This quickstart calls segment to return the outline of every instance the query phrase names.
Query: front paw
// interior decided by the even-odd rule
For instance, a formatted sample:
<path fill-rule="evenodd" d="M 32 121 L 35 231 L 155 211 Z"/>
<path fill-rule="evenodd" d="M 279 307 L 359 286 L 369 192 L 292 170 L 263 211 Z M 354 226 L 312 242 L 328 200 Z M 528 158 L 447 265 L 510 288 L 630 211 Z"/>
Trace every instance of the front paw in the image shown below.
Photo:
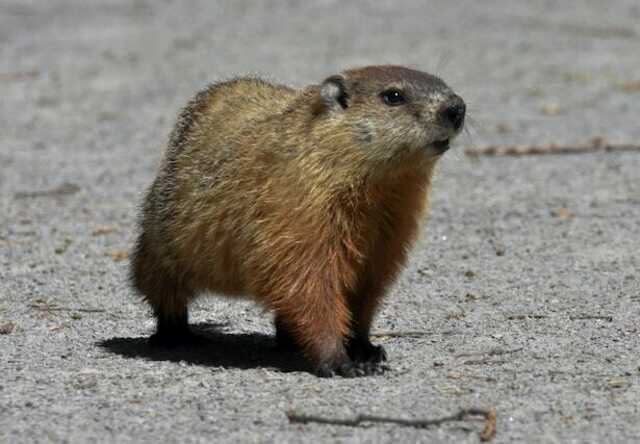
<path fill-rule="evenodd" d="M 346 378 L 351 378 L 363 376 L 367 376 L 365 370 L 349 359 L 345 359 L 344 361 L 337 363 L 321 363 L 316 369 L 316 374 L 321 377 L 330 378 L 336 376 L 340 376 Z"/>
<path fill-rule="evenodd" d="M 323 363 L 318 366 L 316 370 L 316 374 L 321 377 L 329 377 L 340 376 L 347 378 L 359 377 L 377 375 L 384 373 L 388 368 L 380 362 L 361 362 L 363 361 L 358 362 L 349 358 L 337 363 Z"/>

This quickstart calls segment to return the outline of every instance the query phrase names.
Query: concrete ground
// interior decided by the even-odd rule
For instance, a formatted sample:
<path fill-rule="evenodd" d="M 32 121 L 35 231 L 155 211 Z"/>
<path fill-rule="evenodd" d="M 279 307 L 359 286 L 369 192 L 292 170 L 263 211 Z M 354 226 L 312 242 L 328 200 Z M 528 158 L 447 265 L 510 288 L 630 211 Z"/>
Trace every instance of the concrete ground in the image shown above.
<path fill-rule="evenodd" d="M 0 0 L 0 442 L 478 442 L 483 421 L 471 419 L 422 430 L 381 423 L 357 427 L 288 423 L 287 410 L 344 419 L 362 413 L 417 419 L 441 417 L 465 407 L 496 408 L 498 421 L 495 442 L 640 442 L 639 380 L 640 252 L 640 152 L 472 159 L 463 149 L 498 144 L 580 143 L 599 136 L 614 143 L 640 142 L 640 4 L 636 1 L 447 1 L 339 2 L 123 0 Z M 299 358 L 275 351 L 270 316 L 248 302 L 238 303 L 216 298 L 200 298 L 193 310 L 193 320 L 212 341 L 200 351 L 153 352 L 144 341 L 154 327 L 149 312 L 128 287 L 126 254 L 134 239 L 136 208 L 151 180 L 178 110 L 203 84 L 238 74 L 255 73 L 296 85 L 317 82 L 343 68 L 385 62 L 410 65 L 439 74 L 465 98 L 470 110 L 469 132 L 442 160 L 433 192 L 432 212 L 421 242 L 375 324 L 376 331 L 395 331 L 376 337 L 388 349 L 391 371 L 381 376 L 353 379 L 320 379 L 307 372 Z"/>

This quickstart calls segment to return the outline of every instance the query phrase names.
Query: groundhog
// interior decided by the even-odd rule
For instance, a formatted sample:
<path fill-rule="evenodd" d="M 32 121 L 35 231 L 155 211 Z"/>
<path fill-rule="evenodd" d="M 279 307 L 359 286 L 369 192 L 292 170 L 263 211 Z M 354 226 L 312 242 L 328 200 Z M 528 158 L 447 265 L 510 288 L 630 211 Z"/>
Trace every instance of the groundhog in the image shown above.
<path fill-rule="evenodd" d="M 302 351 L 320 376 L 340 375 L 346 377 L 375 374 L 385 368 L 386 352 L 368 340 L 372 321 L 384 295 L 401 270 L 425 216 L 434 166 L 464 125 L 465 102 L 440 79 L 430 74 L 398 66 L 373 66 L 346 71 L 299 90 L 254 78 L 240 78 L 211 85 L 197 94 L 183 110 L 170 137 L 166 156 L 145 198 L 140 220 L 140 233 L 131 258 L 132 284 L 151 306 L 157 319 L 157 330 L 150 341 L 170 346 L 194 339 L 188 327 L 188 304 L 202 292 L 251 297 L 275 314 L 276 343 Z"/>

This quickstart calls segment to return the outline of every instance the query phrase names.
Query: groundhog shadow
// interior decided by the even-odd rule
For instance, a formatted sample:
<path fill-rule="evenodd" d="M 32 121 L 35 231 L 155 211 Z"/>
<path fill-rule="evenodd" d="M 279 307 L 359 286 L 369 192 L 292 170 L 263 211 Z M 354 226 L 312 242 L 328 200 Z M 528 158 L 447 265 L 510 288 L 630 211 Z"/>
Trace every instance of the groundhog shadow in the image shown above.
<path fill-rule="evenodd" d="M 301 355 L 297 353 L 277 348 L 274 336 L 258 333 L 232 333 L 220 331 L 220 325 L 207 323 L 191 324 L 192 331 L 202 338 L 202 342 L 196 345 L 182 346 L 169 349 L 149 345 L 149 337 L 116 337 L 100 341 L 96 344 L 112 353 L 129 358 L 141 358 L 157 361 L 185 362 L 196 365 L 216 367 L 244 369 L 263 368 L 271 368 L 284 372 L 302 371 L 306 372 L 310 370 Z"/>

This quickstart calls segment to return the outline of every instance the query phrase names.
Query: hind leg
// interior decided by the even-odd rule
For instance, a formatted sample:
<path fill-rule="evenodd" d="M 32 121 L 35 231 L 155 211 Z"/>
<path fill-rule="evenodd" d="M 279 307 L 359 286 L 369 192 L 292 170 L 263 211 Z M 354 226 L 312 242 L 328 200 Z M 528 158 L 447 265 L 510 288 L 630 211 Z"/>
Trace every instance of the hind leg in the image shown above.
<path fill-rule="evenodd" d="M 174 307 L 169 310 L 161 306 L 154 307 L 154 312 L 157 320 L 156 331 L 149 339 L 150 345 L 171 348 L 186 345 L 196 345 L 201 343 L 202 339 L 191 331 L 188 324 L 188 308 L 186 305 L 178 309 Z"/>
<path fill-rule="evenodd" d="M 192 297 L 192 293 L 176 286 L 174 282 L 163 279 L 164 283 L 155 286 L 154 292 L 145 294 L 145 298 L 152 307 L 156 320 L 156 331 L 150 338 L 150 344 L 156 346 L 171 348 L 183 345 L 196 345 L 202 342 L 202 339 L 190 330 L 188 322 L 188 304 Z"/>
<path fill-rule="evenodd" d="M 154 250 L 150 248 L 143 233 L 138 240 L 131 262 L 131 280 L 134 287 L 141 293 L 152 308 L 157 321 L 156 331 L 150 338 L 150 344 L 159 346 L 172 347 L 191 344 L 199 342 L 199 338 L 190 331 L 188 323 L 188 303 L 193 297 L 193 292 L 185 285 L 180 283 L 173 273 L 167 271 L 157 259 L 158 255 Z"/>

